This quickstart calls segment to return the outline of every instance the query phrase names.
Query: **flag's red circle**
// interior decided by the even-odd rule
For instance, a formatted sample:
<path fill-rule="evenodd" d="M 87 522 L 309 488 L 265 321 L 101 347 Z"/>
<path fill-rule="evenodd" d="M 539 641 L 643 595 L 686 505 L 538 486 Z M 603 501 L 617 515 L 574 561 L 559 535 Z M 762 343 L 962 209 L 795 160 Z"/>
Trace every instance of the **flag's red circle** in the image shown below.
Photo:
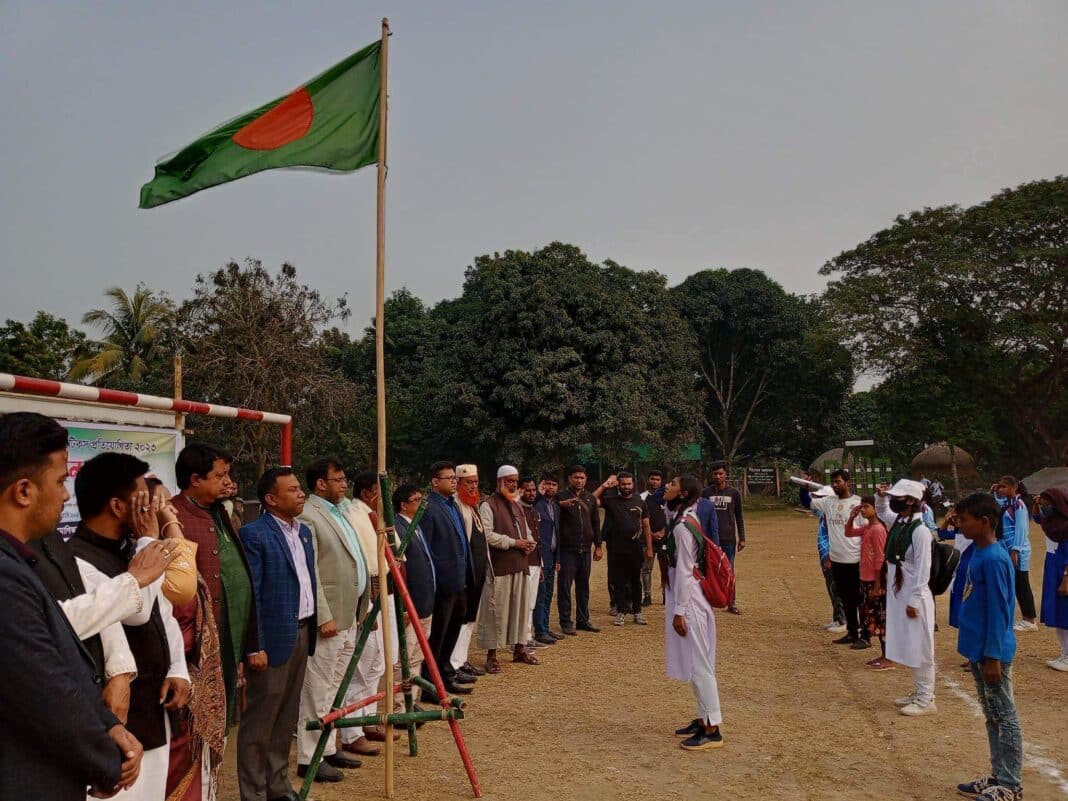
<path fill-rule="evenodd" d="M 309 130 L 313 120 L 314 112 L 312 100 L 306 89 L 299 88 L 267 112 L 238 130 L 232 137 L 233 142 L 244 148 L 254 150 L 272 150 L 302 138 Z"/>

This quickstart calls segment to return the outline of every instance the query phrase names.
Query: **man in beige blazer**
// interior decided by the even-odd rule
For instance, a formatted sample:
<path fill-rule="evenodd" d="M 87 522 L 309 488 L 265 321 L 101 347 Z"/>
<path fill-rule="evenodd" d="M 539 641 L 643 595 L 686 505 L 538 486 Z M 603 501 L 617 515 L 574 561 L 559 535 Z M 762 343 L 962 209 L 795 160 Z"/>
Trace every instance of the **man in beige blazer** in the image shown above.
<path fill-rule="evenodd" d="M 316 562 L 318 606 L 318 641 L 315 654 L 309 658 L 301 696 L 297 746 L 298 776 L 305 776 L 320 733 L 304 731 L 304 722 L 329 712 L 355 647 L 359 632 L 359 625 L 367 610 L 371 584 L 367 565 L 357 535 L 339 507 L 347 488 L 347 478 L 339 459 L 326 457 L 313 462 L 307 469 L 306 478 L 310 492 L 300 519 L 312 531 Z M 337 751 L 335 737 L 331 734 L 315 781 L 342 781 L 341 768 L 358 768 L 360 760 Z"/>

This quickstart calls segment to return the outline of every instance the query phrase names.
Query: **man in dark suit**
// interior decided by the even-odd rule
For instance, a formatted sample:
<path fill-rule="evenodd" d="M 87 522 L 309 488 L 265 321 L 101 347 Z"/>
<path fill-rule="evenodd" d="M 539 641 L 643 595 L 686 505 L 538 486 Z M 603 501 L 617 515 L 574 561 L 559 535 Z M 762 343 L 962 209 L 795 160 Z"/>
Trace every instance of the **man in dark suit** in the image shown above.
<path fill-rule="evenodd" d="M 533 620 L 536 640 L 544 644 L 550 644 L 558 640 L 564 639 L 564 635 L 551 631 L 549 620 L 556 574 L 559 569 L 559 531 L 560 509 L 556 497 L 559 485 L 557 475 L 551 472 L 543 473 L 538 486 L 538 494 L 533 505 L 538 515 L 540 529 L 539 546 L 542 570 L 542 580 L 539 585 Z"/>
<path fill-rule="evenodd" d="M 142 747 L 105 706 L 101 697 L 101 676 L 61 610 L 31 567 L 37 556 L 26 545 L 55 529 L 67 498 L 67 432 L 53 420 L 38 414 L 18 412 L 0 417 L 0 600 L 5 614 L 0 615 L 0 639 L 5 651 L 0 663 L 0 799 L 32 798 L 36 801 L 83 801 L 88 788 L 99 796 L 132 786 L 139 775 Z"/>
<path fill-rule="evenodd" d="M 420 625 L 425 636 L 429 637 L 432 630 L 434 602 L 436 593 L 436 579 L 432 557 L 420 527 L 416 526 L 411 533 L 411 538 L 404 555 L 405 578 L 409 593 L 420 620 L 408 622 L 406 634 L 410 666 L 413 673 L 421 668 L 424 658 L 418 639 L 411 627 L 416 624 Z M 396 513 L 395 528 L 402 541 L 408 535 L 411 524 L 423 500 L 422 492 L 414 484 L 406 483 L 397 487 L 393 494 L 392 502 Z"/>
<path fill-rule="evenodd" d="M 317 632 L 315 558 L 310 529 L 296 518 L 303 512 L 306 496 L 292 468 L 282 467 L 266 470 L 257 487 L 263 513 L 257 520 L 242 527 L 239 534 L 246 553 L 259 615 L 260 645 L 267 654 L 267 670 L 248 674 L 247 705 L 238 732 L 238 776 L 242 801 L 294 801 L 297 797 L 288 774 L 290 745 L 297 726 L 300 696 L 304 682 L 308 656 L 314 653 Z"/>
<path fill-rule="evenodd" d="M 457 480 L 455 465 L 449 462 L 437 462 L 430 467 L 432 490 L 420 526 L 432 558 L 437 582 L 429 643 L 447 691 L 454 694 L 467 694 L 471 692 L 470 687 L 458 683 L 450 659 L 466 614 L 467 584 L 474 581 L 470 549 L 461 513 L 455 499 Z M 429 679 L 429 673 L 424 664 L 423 671 L 424 677 Z"/>

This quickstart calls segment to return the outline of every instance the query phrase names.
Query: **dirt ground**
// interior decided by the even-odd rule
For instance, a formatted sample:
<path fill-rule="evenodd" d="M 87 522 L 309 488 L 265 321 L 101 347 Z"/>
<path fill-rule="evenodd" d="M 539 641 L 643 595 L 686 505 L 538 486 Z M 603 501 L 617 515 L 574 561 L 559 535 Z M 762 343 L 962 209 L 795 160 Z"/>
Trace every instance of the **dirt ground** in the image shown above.
<path fill-rule="evenodd" d="M 862 665 L 873 653 L 832 645 L 822 625 L 831 615 L 817 559 L 814 520 L 791 509 L 750 513 L 748 520 L 748 547 L 737 559 L 740 617 L 717 612 L 719 680 L 726 746 L 719 750 L 691 754 L 680 749 L 672 731 L 695 716 L 690 686 L 664 677 L 663 606 L 655 604 L 647 610 L 650 626 L 613 627 L 608 616 L 605 562 L 595 563 L 591 612 L 602 633 L 583 633 L 538 652 L 541 666 L 505 664 L 501 675 L 481 678 L 469 700 L 463 729 L 487 798 L 544 800 L 801 799 L 808 801 L 952 798 L 956 783 L 983 775 L 990 769 L 985 729 L 974 708 L 974 686 L 955 652 L 956 632 L 946 622 L 948 598 L 938 599 L 938 715 L 912 719 L 899 715 L 891 700 L 911 689 L 911 672 L 904 668 L 874 674 Z M 1045 628 L 1020 635 L 1015 671 L 1016 695 L 1026 745 L 1024 784 L 1029 801 L 1068 799 L 1067 675 L 1047 669 L 1044 661 L 1058 655 L 1055 637 Z M 420 757 L 410 759 L 403 736 L 396 750 L 396 799 L 468 799 L 472 794 L 446 724 L 429 724 L 419 731 Z M 383 797 L 383 759 L 377 756 L 336 784 L 316 784 L 311 798 L 326 801 Z M 1038 598 L 1045 547 L 1040 532 L 1034 532 L 1032 585 Z M 233 741 L 224 770 L 222 799 L 237 801 Z M 654 600 L 659 600 L 659 579 L 654 577 Z M 481 664 L 484 654 L 476 652 L 471 661 Z"/>

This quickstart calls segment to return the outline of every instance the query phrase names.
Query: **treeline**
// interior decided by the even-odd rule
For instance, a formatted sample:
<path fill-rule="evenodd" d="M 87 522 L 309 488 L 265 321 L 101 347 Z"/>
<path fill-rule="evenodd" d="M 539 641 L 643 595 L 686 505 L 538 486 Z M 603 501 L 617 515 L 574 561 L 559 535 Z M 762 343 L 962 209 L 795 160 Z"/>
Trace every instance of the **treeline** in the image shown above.
<path fill-rule="evenodd" d="M 823 266 L 832 283 L 821 297 L 792 295 L 758 269 L 704 270 L 669 288 L 663 275 L 614 263 L 593 264 L 576 246 L 556 242 L 534 252 L 509 251 L 478 257 L 467 270 L 460 296 L 428 306 L 406 288 L 395 292 L 386 303 L 386 363 L 391 468 L 403 475 L 418 475 L 436 457 L 459 456 L 487 465 L 506 459 L 532 470 L 571 463 L 581 451 L 618 465 L 634 461 L 628 445 L 643 445 L 658 462 L 677 464 L 697 442 L 706 461 L 723 458 L 736 463 L 772 459 L 801 464 L 846 438 L 870 436 L 901 465 L 928 442 L 946 439 L 971 451 L 987 470 L 1019 470 L 1068 461 L 1068 179 L 1060 178 L 1010 189 L 973 208 L 946 207 L 913 213 Z M 145 286 L 107 290 L 108 307 L 88 311 L 82 321 L 99 340 L 42 311 L 28 324 L 10 321 L 0 329 L 0 371 L 169 395 L 173 392 L 173 355 L 183 354 L 183 395 L 204 401 L 292 413 L 296 420 L 296 462 L 335 451 L 355 467 L 373 464 L 375 427 L 373 323 L 354 338 L 339 327 L 350 317 L 346 299 L 330 299 L 301 283 L 289 263 L 273 274 L 251 258 L 196 277 L 189 297 L 177 302 Z M 197 435 L 228 445 L 251 473 L 274 458 L 278 432 L 242 423 L 190 418 Z M 854 374 L 863 369 L 884 378 L 873 390 L 853 394 Z"/>

